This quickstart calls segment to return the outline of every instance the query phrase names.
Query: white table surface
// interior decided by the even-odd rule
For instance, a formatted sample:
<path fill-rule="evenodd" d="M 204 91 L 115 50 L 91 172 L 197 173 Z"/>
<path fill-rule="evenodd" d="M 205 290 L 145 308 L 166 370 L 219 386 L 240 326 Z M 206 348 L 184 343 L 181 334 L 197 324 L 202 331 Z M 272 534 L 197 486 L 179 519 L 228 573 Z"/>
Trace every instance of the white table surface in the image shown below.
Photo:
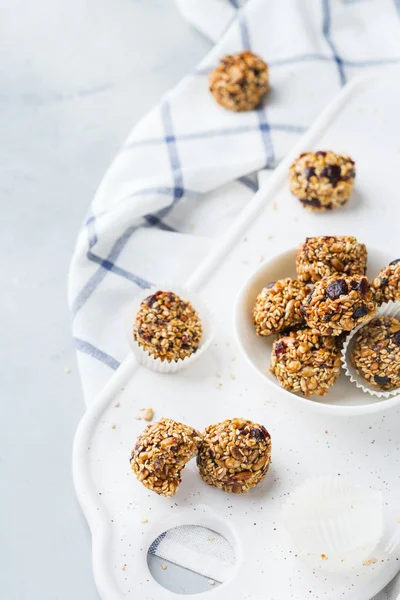
<path fill-rule="evenodd" d="M 5 600 L 94 600 L 98 598 L 92 577 L 90 536 L 73 491 L 70 468 L 72 439 L 79 419 L 84 410 L 71 335 L 66 297 L 66 276 L 77 230 L 102 175 L 134 123 L 173 85 L 196 64 L 208 49 L 210 44 L 184 23 L 171 0 L 2 0 L 0 11 L 0 196 L 1 200 L 0 241 L 1 270 L 0 403 L 0 597 Z M 206 589 L 207 582 L 198 582 L 198 576 L 188 574 L 186 585 Z M 173 577 L 173 568 L 165 570 L 165 577 Z"/>

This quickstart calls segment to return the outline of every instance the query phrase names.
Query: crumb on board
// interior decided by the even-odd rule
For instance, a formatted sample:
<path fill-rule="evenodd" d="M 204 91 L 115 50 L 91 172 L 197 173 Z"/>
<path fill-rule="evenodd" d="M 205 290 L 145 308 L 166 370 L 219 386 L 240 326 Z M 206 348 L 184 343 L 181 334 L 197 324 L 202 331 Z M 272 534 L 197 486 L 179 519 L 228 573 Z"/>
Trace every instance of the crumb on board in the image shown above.
<path fill-rule="evenodd" d="M 71 368 L 67 366 L 65 368 L 64 366 L 64 371 L 66 374 L 70 374 L 71 372 Z"/>
<path fill-rule="evenodd" d="M 112 423 L 111 426 L 112 429 L 115 429 L 116 428 L 116 424 L 114 423 Z"/>
<path fill-rule="evenodd" d="M 211 585 L 211 586 L 215 585 L 215 581 L 210 579 L 208 581 L 209 585 Z"/>
<path fill-rule="evenodd" d="M 146 421 L 150 421 L 153 419 L 154 415 L 154 410 L 151 408 L 143 408 L 145 409 L 141 409 L 142 413 L 142 418 Z"/>
<path fill-rule="evenodd" d="M 216 372 L 215 375 L 217 378 L 221 378 L 221 374 L 218 372 Z"/>
<path fill-rule="evenodd" d="M 134 417 L 136 420 L 140 420 L 143 418 L 141 416 L 137 415 Z"/>
<path fill-rule="evenodd" d="M 142 524 L 148 523 L 148 519 L 147 518 L 143 518 L 141 521 Z"/>
<path fill-rule="evenodd" d="M 165 570 L 167 569 L 167 565 L 166 563 L 162 563 L 161 566 L 162 569 Z"/>
<path fill-rule="evenodd" d="M 324 560 L 328 560 L 327 554 L 326 556 L 323 552 L 321 555 L 321 559 Z"/>
<path fill-rule="evenodd" d="M 214 541 L 215 539 L 215 537 L 211 535 L 208 537 L 208 541 Z"/>
<path fill-rule="evenodd" d="M 330 432 L 327 430 L 325 430 L 325 434 L 328 434 Z"/>
<path fill-rule="evenodd" d="M 116 408 L 120 407 L 120 402 L 116 402 L 114 405 L 115 409 Z"/>
<path fill-rule="evenodd" d="M 221 389 L 222 388 L 222 384 L 221 382 L 217 382 L 215 387 L 218 389 Z"/>
<path fill-rule="evenodd" d="M 377 561 L 378 560 L 374 557 L 371 557 L 371 558 L 363 562 L 363 566 L 369 566 L 376 563 Z"/>
<path fill-rule="evenodd" d="M 271 234 L 270 233 L 267 237 L 268 241 L 269 240 L 273 239 L 274 236 Z"/>
<path fill-rule="evenodd" d="M 234 354 L 231 359 L 232 361 L 236 361 L 236 357 L 237 358 Z"/>
<path fill-rule="evenodd" d="M 236 380 L 236 376 L 234 374 L 230 374 L 230 378 L 233 380 Z"/>
<path fill-rule="evenodd" d="M 123 564 L 121 568 L 124 572 L 125 571 L 127 566 L 126 564 Z"/>

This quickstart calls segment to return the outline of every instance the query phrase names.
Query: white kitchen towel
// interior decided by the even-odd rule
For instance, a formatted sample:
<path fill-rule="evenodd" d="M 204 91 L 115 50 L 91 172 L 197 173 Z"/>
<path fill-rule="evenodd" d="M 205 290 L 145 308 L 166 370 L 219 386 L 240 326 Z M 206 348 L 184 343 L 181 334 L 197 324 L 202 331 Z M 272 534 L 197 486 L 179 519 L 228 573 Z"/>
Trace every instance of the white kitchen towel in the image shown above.
<path fill-rule="evenodd" d="M 130 350 L 123 332 L 121 314 L 136 292 L 162 279 L 183 283 L 214 242 L 250 200 L 257 186 L 253 173 L 262 169 L 268 174 L 279 162 L 324 107 L 346 82 L 369 69 L 381 68 L 400 60 L 400 0 L 250 0 L 240 11 L 236 0 L 179 0 L 185 16 L 213 40 L 227 28 L 221 39 L 195 71 L 170 92 L 132 131 L 105 176 L 94 198 L 87 218 L 79 234 L 70 270 L 69 297 L 73 322 L 73 332 L 86 402 L 91 402 Z M 218 106 L 208 92 L 207 76 L 222 55 L 250 48 L 269 63 L 272 90 L 259 110 L 246 113 L 231 113 Z"/>

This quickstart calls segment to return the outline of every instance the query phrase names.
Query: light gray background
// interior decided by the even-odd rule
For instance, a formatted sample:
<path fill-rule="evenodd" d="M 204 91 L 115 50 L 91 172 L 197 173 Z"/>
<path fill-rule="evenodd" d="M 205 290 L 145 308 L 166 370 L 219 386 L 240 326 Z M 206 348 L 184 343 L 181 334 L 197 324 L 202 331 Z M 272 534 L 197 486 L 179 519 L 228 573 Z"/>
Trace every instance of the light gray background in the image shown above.
<path fill-rule="evenodd" d="M 101 177 L 132 126 L 158 101 L 162 93 L 179 81 L 198 62 L 210 45 L 185 23 L 170 0 L 0 0 L 0 280 L 1 284 L 0 303 L 1 326 L 0 341 L 0 597 L 5 600 L 94 600 L 98 598 L 92 576 L 89 533 L 74 496 L 71 475 L 71 447 L 75 428 L 84 410 L 71 336 L 66 296 L 67 272 L 76 234 Z"/>

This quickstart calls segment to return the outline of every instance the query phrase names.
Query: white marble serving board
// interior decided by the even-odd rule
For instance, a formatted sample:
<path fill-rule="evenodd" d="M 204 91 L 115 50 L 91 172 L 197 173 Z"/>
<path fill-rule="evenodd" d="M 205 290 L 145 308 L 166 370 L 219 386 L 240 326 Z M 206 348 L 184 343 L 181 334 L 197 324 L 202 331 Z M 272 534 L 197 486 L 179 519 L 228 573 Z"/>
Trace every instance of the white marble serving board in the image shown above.
<path fill-rule="evenodd" d="M 258 193 L 247 210 L 188 282 L 210 306 L 215 316 L 216 334 L 214 345 L 192 366 L 172 375 L 156 374 L 136 365 L 129 356 L 96 402 L 89 407 L 78 428 L 74 449 L 74 477 L 77 494 L 93 535 L 93 564 L 97 586 L 103 600 L 128 598 L 144 600 L 168 600 L 177 596 L 157 584 L 148 571 L 146 557 L 149 544 L 162 532 L 178 524 L 203 524 L 223 534 L 235 547 L 237 565 L 232 579 L 207 593 L 210 600 L 248 599 L 282 600 L 327 599 L 368 600 L 390 580 L 400 566 L 397 553 L 388 557 L 380 546 L 374 554 L 377 562 L 346 575 L 331 575 L 312 570 L 300 561 L 283 532 L 279 515 L 283 501 L 295 486 L 311 476 L 323 474 L 339 475 L 383 491 L 387 524 L 394 529 L 400 516 L 399 409 L 395 406 L 379 413 L 356 417 L 313 413 L 305 405 L 296 405 L 256 374 L 241 356 L 233 336 L 233 308 L 238 292 L 260 261 L 297 245 L 308 235 L 351 234 L 366 242 L 399 255 L 398 226 L 400 211 L 396 179 L 400 170 L 400 102 L 399 71 L 393 71 L 383 76 L 366 78 L 346 88 L 274 174 L 267 187 Z M 153 407 L 156 419 L 166 415 L 201 429 L 211 423 L 239 415 L 263 423 L 273 436 L 273 463 L 264 482 L 246 495 L 228 495 L 201 482 L 193 460 L 184 471 L 182 485 L 173 499 L 160 498 L 140 485 L 130 471 L 129 458 L 135 439 L 146 423 L 134 419 L 142 407 Z M 287 190 L 287 168 L 295 154 L 309 148 L 328 148 L 349 153 L 357 162 L 357 186 L 351 201 L 342 210 L 319 216 L 305 211 Z"/>

